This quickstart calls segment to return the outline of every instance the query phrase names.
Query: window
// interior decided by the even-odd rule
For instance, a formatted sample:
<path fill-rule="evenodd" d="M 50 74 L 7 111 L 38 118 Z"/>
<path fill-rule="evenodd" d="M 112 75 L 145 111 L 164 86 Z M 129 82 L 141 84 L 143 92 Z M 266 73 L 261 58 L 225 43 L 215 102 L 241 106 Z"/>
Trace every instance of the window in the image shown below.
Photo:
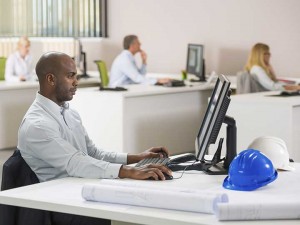
<path fill-rule="evenodd" d="M 0 36 L 4 37 L 21 36 L 26 35 L 30 37 L 107 37 L 107 0 L 0 0 Z"/>

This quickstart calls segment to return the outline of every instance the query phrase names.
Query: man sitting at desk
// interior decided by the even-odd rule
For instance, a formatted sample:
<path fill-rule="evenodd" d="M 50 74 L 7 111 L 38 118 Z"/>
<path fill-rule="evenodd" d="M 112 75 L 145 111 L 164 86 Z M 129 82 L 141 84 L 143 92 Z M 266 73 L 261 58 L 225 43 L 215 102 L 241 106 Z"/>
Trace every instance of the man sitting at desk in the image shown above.
<path fill-rule="evenodd" d="M 171 79 L 165 78 L 160 79 L 152 78 L 146 78 L 146 74 L 147 54 L 140 48 L 141 44 L 137 36 L 135 35 L 129 35 L 124 38 L 123 42 L 124 50 L 117 56 L 112 65 L 110 73 L 110 78 L 109 87 L 113 87 L 130 84 L 157 84 L 155 83 L 162 84 L 166 83 Z M 140 68 L 138 67 L 134 57 L 137 52 L 139 52 L 142 60 L 142 64 Z"/>
<path fill-rule="evenodd" d="M 70 108 L 68 103 L 75 95 L 78 83 L 76 72 L 76 67 L 74 61 L 67 54 L 56 52 L 51 52 L 43 55 L 38 62 L 36 67 L 40 88 L 36 95 L 36 99 L 30 107 L 23 119 L 20 126 L 18 136 L 18 147 L 22 156 L 41 182 L 70 176 L 74 177 L 93 178 L 121 178 L 144 179 L 151 178 L 157 180 L 159 179 L 164 180 L 163 172 L 171 175 L 171 171 L 166 167 L 158 165 L 148 165 L 142 168 L 126 166 L 126 164 L 136 163 L 142 159 L 152 157 L 160 157 L 164 153 L 168 154 L 168 150 L 163 147 L 152 148 L 139 154 L 130 154 L 110 152 L 97 148 L 89 137 L 83 125 L 78 112 Z M 63 217 L 58 216 L 57 220 L 62 221 L 67 220 Z M 77 224 L 94 224 L 93 223 L 79 223 Z"/>

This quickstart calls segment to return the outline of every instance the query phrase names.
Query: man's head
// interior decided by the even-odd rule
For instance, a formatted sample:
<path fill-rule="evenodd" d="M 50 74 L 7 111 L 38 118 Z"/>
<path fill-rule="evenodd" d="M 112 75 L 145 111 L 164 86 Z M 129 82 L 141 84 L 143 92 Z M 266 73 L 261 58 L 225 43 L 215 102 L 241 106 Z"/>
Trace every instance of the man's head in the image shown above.
<path fill-rule="evenodd" d="M 41 57 L 37 63 L 36 68 L 36 72 L 39 80 L 40 86 L 40 94 L 50 99 L 59 105 L 61 105 L 66 101 L 71 100 L 76 91 L 78 83 L 76 73 L 77 73 L 75 64 L 73 59 L 67 55 L 63 53 L 57 52 L 49 52 L 41 56 Z"/>
<path fill-rule="evenodd" d="M 135 54 L 141 50 L 140 48 L 141 44 L 137 36 L 135 35 L 128 35 L 124 37 L 123 43 L 124 49 L 128 50 L 133 54 Z"/>

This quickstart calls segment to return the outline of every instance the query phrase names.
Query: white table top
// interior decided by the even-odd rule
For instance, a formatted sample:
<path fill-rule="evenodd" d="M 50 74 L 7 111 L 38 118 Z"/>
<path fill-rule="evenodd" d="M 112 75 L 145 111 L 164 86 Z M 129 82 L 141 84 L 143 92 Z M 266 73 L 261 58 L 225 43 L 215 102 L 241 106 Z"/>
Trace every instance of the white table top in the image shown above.
<path fill-rule="evenodd" d="M 281 91 L 269 91 L 267 92 L 261 92 L 245 94 L 235 95 L 231 96 L 231 99 L 235 101 L 233 102 L 238 102 L 248 104 L 246 103 L 265 104 L 282 104 L 294 106 L 300 105 L 300 96 L 286 96 L 288 97 L 282 96 L 277 96 L 279 95 Z"/>
<path fill-rule="evenodd" d="M 35 88 L 38 89 L 39 85 L 38 81 L 34 81 L 18 82 L 12 82 L 0 81 L 0 91 L 5 90 L 14 90 L 31 89 Z M 94 85 L 98 85 L 100 82 L 100 78 L 98 73 L 94 71 L 90 71 L 87 73 L 91 76 L 88 78 L 83 78 L 79 80 L 79 87 L 84 86 Z"/>
<path fill-rule="evenodd" d="M 286 224 L 299 224 L 299 220 L 283 220 L 237 221 L 231 221 L 223 222 L 218 220 L 215 215 L 180 211 L 124 205 L 85 201 L 81 196 L 81 192 L 82 186 L 86 183 L 98 184 L 102 180 L 75 178 L 63 178 L 63 179 L 37 184 L 11 190 L 0 192 L 0 203 L 25 207 L 29 207 L 48 210 L 97 217 L 133 223 L 158 225 L 159 224 L 185 225 L 206 224 L 263 224 L 267 225 Z M 132 180 L 132 182 L 145 184 L 146 182 L 157 187 L 171 185 L 174 187 L 186 187 L 199 190 L 216 191 L 222 192 L 227 194 L 229 198 L 229 202 L 238 203 L 246 201 L 250 203 L 257 202 L 283 202 L 296 201 L 300 202 L 300 164 L 295 164 L 296 171 L 292 172 L 279 172 L 278 179 L 264 187 L 251 192 L 243 192 L 226 190 L 221 186 L 225 176 L 222 175 L 218 176 L 207 175 L 200 172 L 193 173 L 193 172 L 186 173 L 181 179 L 175 179 L 167 181 L 142 181 Z M 174 173 L 173 176 L 178 177 L 179 173 Z M 122 182 L 129 180 L 118 180 Z"/>

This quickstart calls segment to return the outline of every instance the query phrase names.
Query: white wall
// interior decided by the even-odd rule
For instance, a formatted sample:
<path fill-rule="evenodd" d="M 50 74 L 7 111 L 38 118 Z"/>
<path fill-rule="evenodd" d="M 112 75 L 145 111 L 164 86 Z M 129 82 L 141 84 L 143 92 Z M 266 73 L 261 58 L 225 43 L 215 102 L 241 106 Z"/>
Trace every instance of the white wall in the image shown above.
<path fill-rule="evenodd" d="M 96 69 L 93 60 L 98 59 L 106 60 L 110 68 L 113 59 L 122 49 L 122 41 L 124 36 L 128 34 L 138 34 L 142 43 L 142 47 L 148 54 L 148 72 L 164 72 L 177 73 L 186 66 L 187 43 L 200 43 L 205 45 L 205 53 L 207 72 L 214 70 L 219 73 L 234 74 L 244 66 L 250 49 L 257 42 L 263 42 L 270 45 L 272 56 L 271 60 L 278 76 L 300 76 L 300 69 L 299 65 L 300 59 L 300 28 L 299 24 L 300 18 L 300 0 L 294 0 L 167 0 L 108 0 L 108 24 L 109 38 L 101 40 L 90 41 L 88 38 L 84 43 L 84 48 L 88 51 L 89 69 Z"/>

